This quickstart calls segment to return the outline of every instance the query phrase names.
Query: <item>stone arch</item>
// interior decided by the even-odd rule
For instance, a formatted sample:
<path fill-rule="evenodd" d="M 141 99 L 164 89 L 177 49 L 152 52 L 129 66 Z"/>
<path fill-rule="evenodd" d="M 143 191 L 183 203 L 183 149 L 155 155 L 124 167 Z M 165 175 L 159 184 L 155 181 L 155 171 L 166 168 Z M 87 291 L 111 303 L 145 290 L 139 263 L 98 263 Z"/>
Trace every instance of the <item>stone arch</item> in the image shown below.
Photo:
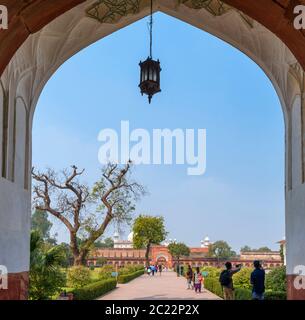
<path fill-rule="evenodd" d="M 31 138 L 31 131 L 34 112 L 41 91 L 54 72 L 69 58 L 87 46 L 128 25 L 146 16 L 149 12 L 149 1 L 143 0 L 138 10 L 123 16 L 119 16 L 112 22 L 102 23 L 96 19 L 88 16 L 88 11 L 94 1 L 76 0 L 67 0 L 61 7 L 45 13 L 40 22 L 31 25 L 31 19 L 26 17 L 26 13 L 31 16 L 29 6 L 22 11 L 21 19 L 28 29 L 17 42 L 19 49 L 12 48 L 14 55 L 5 51 L 0 65 L 2 93 L 0 97 L 0 109 L 7 118 L 2 120 L 2 176 L 7 179 L 0 182 L 0 197 L 1 203 L 0 230 L 11 223 L 4 207 L 14 211 L 19 230 L 10 231 L 18 253 L 21 241 L 25 249 L 28 238 L 30 217 L 30 200 Z M 279 97 L 283 111 L 286 130 L 286 200 L 287 231 L 288 273 L 293 279 L 293 265 L 304 264 L 305 249 L 296 249 L 297 244 L 305 240 L 305 234 L 295 226 L 305 225 L 303 197 L 305 193 L 304 180 L 305 157 L 304 146 L 305 110 L 304 99 L 298 100 L 297 96 L 302 97 L 304 90 L 304 72 L 302 68 L 305 64 L 305 53 L 304 46 L 297 49 L 287 39 L 287 46 L 283 41 L 286 33 L 270 23 L 262 15 L 251 13 L 250 0 L 240 1 L 228 0 L 224 2 L 234 6 L 222 11 L 212 12 L 205 7 L 197 8 L 189 1 L 167 0 L 158 0 L 154 8 L 155 11 L 160 11 L 197 27 L 225 41 L 244 53 L 260 66 L 270 79 Z M 5 256 L 10 273 L 28 271 L 28 252 L 18 267 L 9 256 L 9 250 L 8 246 L 0 249 L 0 255 Z M 264 0 L 261 5 L 267 13 L 266 7 L 274 8 L 274 1 Z M 302 43 L 301 34 L 297 33 L 293 38 L 293 44 Z M 15 194 L 14 199 L 6 196 L 9 189 Z M 0 241 L 7 242 L 1 234 L 8 234 L 0 231 Z M 20 144 L 23 133 L 25 137 L 24 145 Z M 284 9 L 276 13 L 282 18 Z M 273 33 L 257 21 L 269 26 Z M 221 5 L 222 1 L 214 0 L 215 4 Z M 15 198 L 20 198 L 20 204 L 16 204 Z M 287 31 L 292 32 L 291 27 L 287 26 Z M 8 37 L 5 41 L 14 40 Z M 292 117 L 292 109 L 296 110 Z M 293 237 L 296 232 L 299 237 Z M 281 40 L 274 33 L 278 34 Z"/>

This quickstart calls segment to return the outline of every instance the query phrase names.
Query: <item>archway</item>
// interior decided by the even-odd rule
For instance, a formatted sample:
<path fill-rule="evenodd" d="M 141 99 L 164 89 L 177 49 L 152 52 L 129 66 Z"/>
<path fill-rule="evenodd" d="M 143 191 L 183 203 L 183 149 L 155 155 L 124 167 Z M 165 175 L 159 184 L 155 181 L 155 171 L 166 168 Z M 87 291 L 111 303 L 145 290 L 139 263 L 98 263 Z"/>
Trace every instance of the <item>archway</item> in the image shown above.
<path fill-rule="evenodd" d="M 23 33 L 23 40 L 28 37 L 11 59 L 12 52 L 6 52 L 2 61 L 5 68 L 1 78 L 0 101 L 0 114 L 2 150 L 0 162 L 2 174 L 0 182 L 1 220 L 0 247 L 1 264 L 7 265 L 9 272 L 9 290 L 0 293 L 3 297 L 16 298 L 24 298 L 26 294 L 29 253 L 30 196 L 31 140 L 32 120 L 38 98 L 45 84 L 60 65 L 74 54 L 92 43 L 127 25 L 144 17 L 149 12 L 148 1 L 142 1 L 139 6 L 123 4 L 126 15 L 122 16 L 113 11 L 110 20 L 103 19 L 104 9 L 98 2 L 76 0 L 66 2 L 64 7 L 54 5 L 52 10 L 37 20 L 26 19 L 28 30 L 39 31 L 30 35 Z M 301 228 L 305 221 L 303 198 L 305 194 L 304 180 L 304 103 L 301 94 L 304 88 L 303 56 L 305 51 L 293 48 L 301 37 L 300 33 L 294 34 L 287 43 L 298 58 L 296 58 L 284 43 L 271 32 L 243 12 L 252 12 L 251 16 L 267 25 L 285 41 L 284 30 L 267 21 L 262 12 L 266 11 L 266 2 L 261 4 L 261 14 L 252 10 L 249 1 L 244 1 L 243 5 L 237 6 L 238 1 L 226 1 L 245 11 L 242 12 L 217 0 L 211 2 L 204 1 L 199 8 L 190 2 L 166 1 L 160 0 L 155 6 L 155 11 L 161 11 L 217 36 L 242 51 L 259 64 L 271 80 L 280 98 L 285 119 L 286 137 L 286 220 L 288 292 L 290 298 L 305 298 L 305 290 L 297 290 L 293 287 L 294 269 L 296 265 L 305 265 L 305 249 L 299 246 L 305 239 L 305 234 Z M 1 45 L 5 45 L 5 41 L 14 41 L 14 34 L 11 38 L 4 39 Z M 280 18 L 287 11 L 282 8 L 281 13 L 277 12 Z M 269 1 L 269 6 L 275 10 L 274 1 Z M 294 31 L 288 25 L 285 29 L 288 33 Z M 28 28 L 32 21 L 33 28 Z M 41 8 L 37 7 L 36 15 Z"/>

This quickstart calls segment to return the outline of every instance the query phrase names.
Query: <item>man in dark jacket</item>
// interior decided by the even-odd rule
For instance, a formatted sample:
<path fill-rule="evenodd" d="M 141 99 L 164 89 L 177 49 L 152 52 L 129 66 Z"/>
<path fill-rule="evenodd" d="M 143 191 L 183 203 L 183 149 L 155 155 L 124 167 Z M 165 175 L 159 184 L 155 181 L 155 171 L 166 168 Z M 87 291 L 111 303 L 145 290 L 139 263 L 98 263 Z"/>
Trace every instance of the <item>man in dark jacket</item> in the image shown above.
<path fill-rule="evenodd" d="M 232 263 L 228 261 L 225 264 L 226 269 L 221 272 L 219 279 L 221 285 L 223 289 L 224 299 L 227 300 L 233 300 L 235 299 L 234 294 L 234 289 L 232 276 L 241 270 L 242 265 L 236 265 L 235 269 L 232 268 Z"/>
<path fill-rule="evenodd" d="M 251 283 L 253 287 L 252 290 L 252 299 L 255 300 L 262 300 L 264 299 L 265 285 L 265 272 L 262 267 L 259 261 L 254 261 L 254 270 L 251 274 Z"/>

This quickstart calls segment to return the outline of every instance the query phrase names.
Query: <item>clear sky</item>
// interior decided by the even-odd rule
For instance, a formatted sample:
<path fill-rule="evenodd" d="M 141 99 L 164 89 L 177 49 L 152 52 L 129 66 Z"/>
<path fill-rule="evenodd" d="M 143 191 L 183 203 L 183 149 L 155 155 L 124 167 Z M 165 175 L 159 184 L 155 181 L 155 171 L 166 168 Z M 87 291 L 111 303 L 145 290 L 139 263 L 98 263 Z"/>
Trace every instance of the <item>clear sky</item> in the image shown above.
<path fill-rule="evenodd" d="M 160 59 L 162 68 L 161 79 L 162 92 L 153 97 L 151 106 L 139 92 L 139 61 L 148 58 L 148 31 L 146 18 L 107 37 L 85 49 L 67 61 L 53 76 L 44 89 L 39 101 L 35 115 L 33 133 L 33 165 L 40 168 L 51 167 L 62 169 L 74 164 L 86 168 L 86 181 L 91 183 L 97 178 L 100 168 L 97 156 L 101 143 L 96 139 L 100 130 L 106 128 L 120 129 L 120 120 L 129 120 L 131 129 L 144 128 L 150 131 L 154 128 L 195 128 L 207 129 L 207 168 L 204 176 L 188 176 L 184 165 L 138 165 L 134 171 L 135 177 L 146 186 L 150 194 L 137 204 L 136 214 L 164 215 L 169 236 L 193 246 L 200 245 L 200 240 L 208 234 L 211 241 L 226 240 L 236 251 L 245 244 L 255 248 L 266 245 L 274 249 L 278 248 L 276 242 L 284 237 L 284 123 L 280 103 L 272 84 L 262 70 L 244 54 L 217 38 L 185 23 L 157 12 L 154 19 L 154 57 Z M 53 231 L 58 232 L 60 241 L 67 241 L 65 230 L 56 224 Z"/>

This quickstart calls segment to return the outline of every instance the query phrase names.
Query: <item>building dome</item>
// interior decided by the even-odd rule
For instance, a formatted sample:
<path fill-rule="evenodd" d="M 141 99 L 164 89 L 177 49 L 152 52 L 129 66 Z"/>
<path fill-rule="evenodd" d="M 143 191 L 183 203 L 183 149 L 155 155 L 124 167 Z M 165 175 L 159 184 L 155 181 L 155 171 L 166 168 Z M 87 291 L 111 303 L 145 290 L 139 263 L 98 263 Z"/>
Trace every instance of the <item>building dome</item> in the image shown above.
<path fill-rule="evenodd" d="M 208 236 L 207 235 L 204 239 L 204 241 L 209 242 L 210 240 Z"/>
<path fill-rule="evenodd" d="M 129 242 L 133 242 L 133 237 L 134 233 L 132 231 L 128 236 L 127 238 Z"/>
<path fill-rule="evenodd" d="M 116 231 L 113 236 L 114 241 L 119 240 L 120 236 L 118 232 Z"/>

